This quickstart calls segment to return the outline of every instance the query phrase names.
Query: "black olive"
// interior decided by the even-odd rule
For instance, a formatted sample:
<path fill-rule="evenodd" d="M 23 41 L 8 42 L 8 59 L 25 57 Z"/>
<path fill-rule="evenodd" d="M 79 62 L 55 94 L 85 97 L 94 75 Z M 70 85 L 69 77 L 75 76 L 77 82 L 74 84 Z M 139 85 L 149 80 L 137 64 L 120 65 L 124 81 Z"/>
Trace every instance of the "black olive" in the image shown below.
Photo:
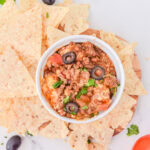
<path fill-rule="evenodd" d="M 72 114 L 77 114 L 79 110 L 79 105 L 75 102 L 68 102 L 65 106 L 66 112 Z"/>
<path fill-rule="evenodd" d="M 67 64 L 71 64 L 75 62 L 76 58 L 76 54 L 73 52 L 69 52 L 65 54 L 62 56 L 62 58 L 64 63 Z"/>
<path fill-rule="evenodd" d="M 20 148 L 21 142 L 21 137 L 17 135 L 13 136 L 8 140 L 8 141 L 6 145 L 6 150 L 18 150 L 19 146 Z"/>
<path fill-rule="evenodd" d="M 53 5 L 55 2 L 55 0 L 43 0 L 44 3 L 48 5 Z"/>
<path fill-rule="evenodd" d="M 103 79 L 104 75 L 105 75 L 105 71 L 104 68 L 103 68 L 100 66 L 95 66 L 91 71 L 91 77 L 96 80 L 100 80 Z"/>

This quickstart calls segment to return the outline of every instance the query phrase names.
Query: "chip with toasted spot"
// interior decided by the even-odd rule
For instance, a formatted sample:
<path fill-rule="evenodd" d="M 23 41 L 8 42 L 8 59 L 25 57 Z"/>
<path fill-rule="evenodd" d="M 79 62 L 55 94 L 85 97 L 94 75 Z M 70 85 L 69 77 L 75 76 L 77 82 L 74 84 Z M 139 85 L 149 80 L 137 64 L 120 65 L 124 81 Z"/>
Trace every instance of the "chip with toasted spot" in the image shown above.
<path fill-rule="evenodd" d="M 49 47 L 56 42 L 61 39 L 70 35 L 69 33 L 66 33 L 58 29 L 54 28 L 50 26 L 47 28 L 47 39 L 48 47 Z"/>
<path fill-rule="evenodd" d="M 27 97 L 36 96 L 37 94 L 34 81 L 33 80 L 26 68 L 19 59 L 15 52 L 9 47 L 8 47 L 5 46 L 0 48 L 1 49 L 0 60 L 0 98 L 4 98 L 23 97 Z"/>
<path fill-rule="evenodd" d="M 88 140 L 90 137 L 91 141 L 91 142 L 95 142 L 103 146 L 108 146 L 110 142 L 114 132 L 115 131 L 110 128 L 109 128 L 107 120 L 99 120 L 101 121 L 96 121 L 96 122 L 79 125 L 77 124 L 71 124 L 69 127 L 72 131 L 70 135 L 69 136 L 69 142 L 73 149 L 78 150 L 82 149 L 84 148 L 88 150 Z M 82 148 L 81 147 L 82 145 Z"/>
<path fill-rule="evenodd" d="M 60 24 L 60 25 L 63 29 L 66 32 L 72 34 L 79 34 L 83 32 L 89 28 L 88 18 L 89 12 L 89 5 L 83 4 L 82 5 L 76 4 L 62 4 L 63 6 L 67 6 L 69 9 L 69 11 L 64 18 Z"/>
<path fill-rule="evenodd" d="M 0 44 L 6 43 L 4 44 L 6 45 L 10 45 L 18 54 L 29 71 L 34 79 L 35 77 L 35 73 L 36 67 L 40 58 L 41 54 L 41 50 L 42 32 L 42 11 L 39 7 L 39 5 L 37 5 L 32 9 L 15 17 L 14 15 L 13 19 L 8 23 L 6 22 L 5 26 L 2 26 L 0 29 Z M 34 69 L 34 73 L 33 71 Z"/>
<path fill-rule="evenodd" d="M 26 11 L 34 7 L 37 1 L 38 0 L 19 0 L 19 7 L 21 11 Z"/>
<path fill-rule="evenodd" d="M 1 29 L 2 25 L 4 25 L 9 21 L 12 19 L 13 19 L 13 17 L 19 14 L 20 14 L 20 13 L 19 9 L 18 9 L 16 4 L 15 4 L 14 0 L 7 0 L 4 5 L 0 8 L 0 27 Z"/>
<path fill-rule="evenodd" d="M 28 98 L 8 99 L 0 99 L 0 118 L 5 116 L 5 119 L 0 119 L 0 125 L 8 128 L 9 132 L 13 131 L 17 131 L 16 132 L 23 135 L 28 131 L 32 134 L 35 135 L 39 135 L 50 138 L 65 138 L 67 135 L 69 131 L 66 124 L 62 121 L 50 115 L 49 113 L 44 107 L 41 103 L 39 98 L 37 97 L 30 97 L 32 98 Z"/>

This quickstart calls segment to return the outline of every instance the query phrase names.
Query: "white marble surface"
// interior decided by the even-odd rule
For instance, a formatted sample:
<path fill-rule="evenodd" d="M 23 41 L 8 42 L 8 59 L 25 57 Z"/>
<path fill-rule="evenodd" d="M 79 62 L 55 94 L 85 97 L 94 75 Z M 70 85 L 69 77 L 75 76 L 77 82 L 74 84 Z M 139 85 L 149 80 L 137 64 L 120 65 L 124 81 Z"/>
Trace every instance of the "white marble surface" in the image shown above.
<path fill-rule="evenodd" d="M 131 42 L 138 42 L 138 45 L 136 49 L 136 52 L 140 60 L 142 71 L 142 79 L 145 86 L 148 92 L 148 96 L 141 96 L 139 99 L 137 110 L 131 123 L 137 124 L 140 130 L 140 134 L 136 136 L 126 137 L 126 129 L 120 134 L 114 137 L 108 150 L 131 150 L 133 145 L 138 138 L 146 134 L 150 134 L 150 116 L 149 118 L 150 110 L 150 91 L 149 93 L 150 85 L 150 28 L 150 0 L 73 0 L 76 2 L 85 3 L 89 3 L 91 7 L 90 17 L 91 27 L 98 29 L 103 29 L 108 31 L 112 31 Z M 71 150 L 68 144 L 62 140 L 51 140 L 40 137 L 28 137 L 23 140 L 23 143 L 19 150 L 51 150 L 49 149 L 58 150 Z M 0 145 L 0 150 L 5 150 L 5 144 L 8 138 L 4 138 L 5 135 L 7 135 L 6 129 L 0 127 L 0 144 L 4 142 L 4 146 Z M 15 133 L 12 133 L 10 136 Z"/>

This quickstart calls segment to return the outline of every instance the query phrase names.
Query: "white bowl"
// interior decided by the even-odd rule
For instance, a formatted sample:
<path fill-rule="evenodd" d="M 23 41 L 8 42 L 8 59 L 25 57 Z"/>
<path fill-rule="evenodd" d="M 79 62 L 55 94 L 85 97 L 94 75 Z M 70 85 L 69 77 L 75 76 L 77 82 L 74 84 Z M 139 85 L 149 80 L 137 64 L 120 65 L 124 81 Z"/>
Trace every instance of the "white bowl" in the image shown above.
<path fill-rule="evenodd" d="M 104 117 L 105 116 L 111 111 L 113 110 L 118 103 L 120 99 L 123 92 L 125 80 L 124 72 L 122 64 L 118 56 L 114 50 L 107 44 L 103 41 L 97 38 L 92 36 L 82 35 L 74 35 L 62 39 L 57 42 L 50 47 L 44 54 L 41 59 L 38 65 L 36 73 L 36 86 L 38 94 L 42 102 L 42 103 L 49 112 L 49 113 L 58 118 L 64 121 L 71 123 L 75 123 L 79 124 L 84 123 L 88 123 L 99 119 Z M 68 44 L 71 42 L 85 42 L 88 41 L 92 43 L 103 50 L 110 58 L 114 64 L 116 71 L 118 80 L 120 81 L 120 87 L 118 87 L 116 95 L 112 97 L 112 103 L 110 107 L 105 111 L 101 112 L 96 116 L 92 118 L 90 118 L 86 120 L 77 120 L 65 117 L 60 116 L 59 114 L 55 112 L 45 98 L 41 91 L 41 87 L 40 80 L 43 75 L 43 70 L 48 58 L 59 48 Z"/>

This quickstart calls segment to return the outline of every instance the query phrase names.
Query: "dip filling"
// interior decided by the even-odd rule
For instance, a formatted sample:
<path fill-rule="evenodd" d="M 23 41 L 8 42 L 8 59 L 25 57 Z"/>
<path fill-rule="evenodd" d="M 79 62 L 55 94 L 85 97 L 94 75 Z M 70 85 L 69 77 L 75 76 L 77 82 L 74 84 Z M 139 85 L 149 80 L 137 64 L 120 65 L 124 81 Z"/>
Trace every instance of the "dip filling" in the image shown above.
<path fill-rule="evenodd" d="M 115 68 L 112 62 L 106 53 L 102 50 L 89 42 L 77 43 L 72 42 L 66 46 L 59 48 L 53 55 L 49 57 L 45 66 L 44 71 L 43 79 L 41 81 L 41 85 L 43 94 L 51 106 L 56 112 L 62 116 L 79 120 L 93 117 L 103 111 L 108 109 L 112 102 L 112 96 L 116 94 L 118 85 L 120 85 L 118 80 L 117 80 Z"/>

